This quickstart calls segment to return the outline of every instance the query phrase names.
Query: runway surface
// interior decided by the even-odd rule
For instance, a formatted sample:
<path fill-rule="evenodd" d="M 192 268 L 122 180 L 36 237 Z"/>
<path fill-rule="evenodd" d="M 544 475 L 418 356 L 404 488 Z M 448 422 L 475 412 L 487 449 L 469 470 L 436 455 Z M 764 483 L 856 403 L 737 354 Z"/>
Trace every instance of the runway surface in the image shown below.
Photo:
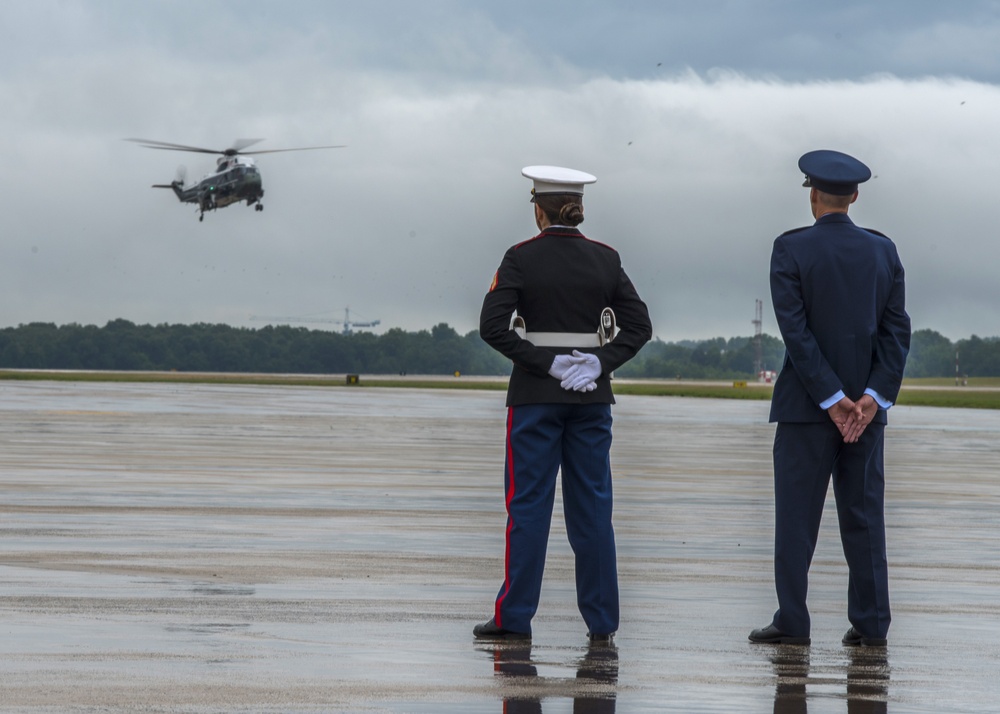
<path fill-rule="evenodd" d="M 530 648 L 476 644 L 470 628 L 488 617 L 501 577 L 504 521 L 502 491 L 503 393 L 443 390 L 36 382 L 2 382 L 0 397 L 0 712 L 546 712 L 1000 712 L 1000 412 L 896 407 L 887 430 L 887 515 L 893 618 L 887 651 L 845 648 L 847 575 L 830 495 L 810 584 L 812 647 L 774 647 L 748 644 L 747 632 L 768 622 L 773 611 L 771 440 L 767 403 L 625 396 L 616 404 L 613 459 L 623 622 L 614 648 L 588 648 L 573 589 L 572 560 L 557 502 L 541 603 Z"/>

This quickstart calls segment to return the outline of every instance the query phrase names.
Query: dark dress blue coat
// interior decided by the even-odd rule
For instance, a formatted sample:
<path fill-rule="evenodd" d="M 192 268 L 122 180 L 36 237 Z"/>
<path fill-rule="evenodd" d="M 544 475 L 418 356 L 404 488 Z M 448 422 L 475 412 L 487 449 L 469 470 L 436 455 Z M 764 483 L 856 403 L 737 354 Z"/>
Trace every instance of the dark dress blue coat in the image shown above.
<path fill-rule="evenodd" d="M 856 226 L 846 213 L 830 213 L 819 218 L 813 226 L 787 232 L 775 240 L 771 259 L 770 284 L 775 314 L 786 349 L 785 360 L 774 388 L 770 413 L 771 422 L 825 422 L 830 416 L 818 405 L 841 391 L 856 402 L 868 388 L 894 403 L 899 391 L 910 340 L 910 319 L 905 311 L 904 272 L 893 241 L 880 233 Z M 886 411 L 880 408 L 874 421 L 885 424 Z"/>
<path fill-rule="evenodd" d="M 587 238 L 576 228 L 549 227 L 533 238 L 513 246 L 506 251 L 493 283 L 483 302 L 480 319 L 480 334 L 483 340 L 513 361 L 507 401 L 508 406 L 535 403 L 614 403 L 609 374 L 633 357 L 651 337 L 652 329 L 647 307 L 623 269 L 619 252 L 604 244 Z M 620 331 L 613 341 L 600 348 L 580 349 L 597 354 L 603 369 L 593 392 L 579 392 L 561 388 L 560 382 L 547 374 L 555 355 L 572 353 L 573 348 L 537 347 L 508 328 L 515 309 L 525 321 L 529 332 L 584 333 L 596 334 L 600 323 L 600 314 L 604 307 L 613 308 Z"/>

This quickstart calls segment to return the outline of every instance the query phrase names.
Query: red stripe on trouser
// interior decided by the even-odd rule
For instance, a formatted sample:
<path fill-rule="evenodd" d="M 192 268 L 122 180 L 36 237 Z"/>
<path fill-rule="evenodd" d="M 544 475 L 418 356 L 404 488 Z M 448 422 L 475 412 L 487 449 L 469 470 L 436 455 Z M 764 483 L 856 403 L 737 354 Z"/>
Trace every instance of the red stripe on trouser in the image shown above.
<path fill-rule="evenodd" d="M 514 467 L 514 459 L 511 437 L 514 407 L 508 407 L 508 413 L 506 431 L 506 475 L 507 479 L 505 500 L 505 504 L 508 514 L 507 526 L 505 532 L 504 590 L 496 600 L 494 617 L 496 625 L 502 628 L 501 604 L 509 591 L 510 585 L 509 569 L 510 563 L 510 535 L 513 525 L 513 520 L 510 514 L 510 504 L 515 492 Z"/>

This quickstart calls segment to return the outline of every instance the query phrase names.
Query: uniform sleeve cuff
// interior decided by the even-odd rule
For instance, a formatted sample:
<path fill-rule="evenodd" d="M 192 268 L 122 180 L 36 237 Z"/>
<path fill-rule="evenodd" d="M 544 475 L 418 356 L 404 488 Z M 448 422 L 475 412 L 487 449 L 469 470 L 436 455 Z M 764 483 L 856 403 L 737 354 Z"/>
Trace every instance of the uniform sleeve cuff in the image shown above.
<path fill-rule="evenodd" d="M 865 393 L 871 396 L 881 408 L 888 410 L 894 403 L 886 399 L 874 390 L 870 388 L 865 389 Z"/>
<path fill-rule="evenodd" d="M 820 409 L 827 410 L 846 396 L 842 389 L 838 391 L 838 392 L 826 400 L 820 403 Z"/>

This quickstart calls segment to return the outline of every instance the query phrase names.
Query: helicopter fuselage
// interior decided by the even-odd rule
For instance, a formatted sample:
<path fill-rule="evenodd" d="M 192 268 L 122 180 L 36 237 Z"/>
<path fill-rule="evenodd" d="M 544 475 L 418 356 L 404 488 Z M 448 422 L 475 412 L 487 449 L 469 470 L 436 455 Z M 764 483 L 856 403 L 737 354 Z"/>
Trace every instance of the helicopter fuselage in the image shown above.
<path fill-rule="evenodd" d="M 256 210 L 263 210 L 260 201 L 264 194 L 260 172 L 252 158 L 240 155 L 219 157 L 216 171 L 203 177 L 196 183 L 186 187 L 182 181 L 176 180 L 168 185 L 157 185 L 156 187 L 170 187 L 181 202 L 197 204 L 201 213 L 200 220 L 205 211 L 210 211 L 244 201 L 250 206 L 256 205 Z"/>

